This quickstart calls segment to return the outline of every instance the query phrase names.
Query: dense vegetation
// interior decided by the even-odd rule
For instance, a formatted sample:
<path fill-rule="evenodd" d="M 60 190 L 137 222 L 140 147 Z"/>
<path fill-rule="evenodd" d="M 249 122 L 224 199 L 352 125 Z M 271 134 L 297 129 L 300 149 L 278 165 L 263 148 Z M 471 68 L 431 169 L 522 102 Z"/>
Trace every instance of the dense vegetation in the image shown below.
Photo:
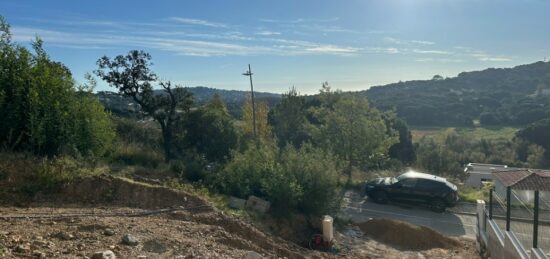
<path fill-rule="evenodd" d="M 2 19 L 0 23 L 0 106 L 0 146 L 5 149 L 17 151 L 29 151 L 39 155 L 55 156 L 64 153 L 100 157 L 108 151 L 114 137 L 110 116 L 92 93 L 93 84 L 78 87 L 75 83 L 69 70 L 63 64 L 51 60 L 43 48 L 43 42 L 38 37 L 32 44 L 34 52 L 12 42 L 9 27 Z"/>
<path fill-rule="evenodd" d="M 544 146 L 546 139 L 541 137 L 541 134 L 548 134 L 547 131 L 550 126 L 547 119 L 533 124 L 528 127 L 517 132 L 514 137 L 510 138 L 504 137 L 482 138 L 476 138 L 466 132 L 451 128 L 443 131 L 436 135 L 426 135 L 422 137 L 415 143 L 416 149 L 417 161 L 416 166 L 429 172 L 452 177 L 463 180 L 466 175 L 463 172 L 464 165 L 470 162 L 498 164 L 503 164 L 512 167 L 539 168 L 546 168 L 550 167 L 550 155 L 549 148 Z"/>
<path fill-rule="evenodd" d="M 242 107 L 247 99 L 248 91 L 230 90 L 217 89 L 199 86 L 195 87 L 186 87 L 186 90 L 193 95 L 195 103 L 199 105 L 203 105 L 213 98 L 217 94 L 226 105 L 227 110 L 229 114 L 236 118 L 240 118 L 242 115 Z M 115 92 L 105 91 L 99 91 L 96 94 L 108 110 L 117 116 L 138 118 L 140 114 L 136 107 L 136 103 L 129 97 L 125 97 Z M 272 93 L 259 92 L 255 92 L 255 99 L 267 103 L 269 107 L 274 107 L 281 99 L 281 95 Z M 162 94 L 162 90 L 153 90 L 157 94 Z"/>
<path fill-rule="evenodd" d="M 20 154 L 34 153 L 33 161 L 42 161 L 32 166 L 24 192 L 31 194 L 51 190 L 82 172 L 91 172 L 102 163 L 111 172 L 127 168 L 146 171 L 162 179 L 168 178 L 206 188 L 211 192 L 243 198 L 254 195 L 271 201 L 274 215 L 281 216 L 293 212 L 314 215 L 329 213 L 339 206 L 341 190 L 351 183 L 353 174 L 381 170 L 399 171 L 404 166 L 414 166 L 433 173 L 459 178 L 463 178 L 462 167 L 467 162 L 483 162 L 525 167 L 550 167 L 549 120 L 539 121 L 518 132 L 514 138 L 469 138 L 450 129 L 440 138 L 421 137 L 416 144 L 406 122 L 424 124 L 470 124 L 478 116 L 482 124 L 488 124 L 487 113 L 499 114 L 498 123 L 524 123 L 548 116 L 546 89 L 541 82 L 523 75 L 524 72 L 536 79 L 547 69 L 548 63 L 538 63 L 509 70 L 492 70 L 463 74 L 453 79 L 436 78 L 431 81 L 401 83 L 367 92 L 375 101 L 371 104 L 364 94 L 346 93 L 331 88 L 328 83 L 323 83 L 318 95 L 302 96 L 294 87 L 280 96 L 266 94 L 254 102 L 242 92 L 224 91 L 219 95 L 207 88 L 185 88 L 158 80 L 152 69 L 151 56 L 143 51 L 134 50 L 114 58 L 101 57 L 95 75 L 117 90 L 117 94 L 104 92 L 94 95 L 95 78 L 88 74 L 88 84 L 76 85 L 68 68 L 50 59 L 38 38 L 33 44 L 33 51 L 11 42 L 9 27 L 2 19 L 0 41 L 0 146 L 4 157 L 16 157 Z M 483 101 L 469 97 L 482 93 L 486 97 Z M 518 105 L 521 100 L 531 100 L 533 105 Z M 491 98 L 500 100 L 493 106 L 486 105 Z M 409 100 L 416 97 L 426 98 L 425 102 Z M 524 108 L 513 109 L 505 105 L 517 105 Z M 104 111 L 103 102 L 114 115 Z M 521 113 L 524 109 L 529 110 L 531 117 Z M 536 83 L 539 90 L 530 89 Z M 485 81 L 485 88 L 477 86 Z M 459 98 L 453 102 L 447 98 Z"/>
<path fill-rule="evenodd" d="M 373 87 L 358 94 L 367 95 L 373 106 L 383 110 L 396 110 L 398 116 L 411 125 L 424 126 L 473 126 L 475 121 L 479 121 L 482 126 L 501 125 L 525 125 L 546 118 L 550 117 L 550 62 L 537 62 L 532 64 L 518 66 L 513 68 L 497 69 L 492 68 L 481 71 L 460 73 L 457 77 L 444 79 L 440 76 L 436 76 L 431 80 L 422 80 L 402 82 L 381 86 Z"/>
<path fill-rule="evenodd" d="M 91 93 L 96 83 L 93 76 L 87 74 L 88 84 L 76 86 L 69 70 L 61 63 L 50 60 L 38 38 L 33 45 L 34 53 L 19 45 L 12 43 L 8 25 L 2 20 L 0 75 L 0 141 L 4 157 L 18 157 L 18 153 L 33 152 L 38 163 L 25 177 L 26 187 L 21 189 L 29 194 L 52 190 L 83 172 L 95 172 L 95 168 L 107 168 L 107 172 L 120 171 L 127 167 L 142 168 L 162 179 L 173 178 L 207 188 L 212 192 L 245 198 L 249 195 L 255 195 L 271 201 L 274 215 L 286 215 L 292 212 L 319 215 L 337 208 L 343 183 L 341 175 L 349 175 L 354 170 L 366 170 L 385 167 L 390 164 L 410 163 L 414 152 L 408 128 L 391 113 L 383 113 L 370 106 L 366 98 L 332 90 L 327 83 L 323 84 L 319 95 L 307 99 L 294 89 L 278 97 L 280 102 L 275 103 L 261 97 L 253 104 L 249 96 L 240 96 L 239 111 L 231 113 L 222 96 L 213 94 L 208 100 L 197 100 L 190 90 L 158 79 L 152 70 L 151 55 L 143 51 L 133 50 L 113 58 L 103 57 L 98 60 L 95 75 L 117 90 L 118 94 L 100 94 L 99 98 Z M 99 101 L 108 100 L 124 101 L 132 105 L 118 105 L 124 116 L 113 116 L 105 110 Z M 253 125 L 253 109 L 256 121 Z"/>

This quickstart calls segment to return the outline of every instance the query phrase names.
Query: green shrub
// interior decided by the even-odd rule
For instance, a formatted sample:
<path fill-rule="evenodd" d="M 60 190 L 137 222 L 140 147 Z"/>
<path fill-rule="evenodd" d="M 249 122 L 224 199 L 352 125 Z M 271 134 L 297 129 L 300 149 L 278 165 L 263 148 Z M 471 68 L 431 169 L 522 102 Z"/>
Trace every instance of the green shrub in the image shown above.
<path fill-rule="evenodd" d="M 39 192 L 49 193 L 50 192 L 55 192 L 65 184 L 72 182 L 76 177 L 88 174 L 92 171 L 86 170 L 86 166 L 69 157 L 51 158 L 44 158 L 35 164 L 27 165 L 32 167 L 31 174 L 26 176 L 25 182 L 21 185 L 21 190 L 25 193 L 31 196 Z"/>
<path fill-rule="evenodd" d="M 58 62 L 51 60 L 44 49 L 42 40 L 37 39 L 32 43 L 33 51 L 12 42 L 8 24 L 0 16 L 0 63 L 0 117 L 2 121 L 0 128 L 0 146 L 9 150 L 32 152 L 41 155 L 54 156 L 62 154 L 66 150 L 76 150 L 75 154 L 101 156 L 105 154 L 109 148 L 113 138 L 110 116 L 99 103 L 97 99 L 76 89 L 71 73 L 67 67 Z"/>
<path fill-rule="evenodd" d="M 201 181 L 205 179 L 205 171 L 208 170 L 208 163 L 204 156 L 192 151 L 187 151 L 183 156 L 181 160 L 175 160 L 171 162 L 171 169 L 176 175 L 179 179 L 186 180 L 194 182 Z"/>
<path fill-rule="evenodd" d="M 261 145 L 252 145 L 242 153 L 234 153 L 233 158 L 215 178 L 215 185 L 221 192 L 243 198 L 253 195 L 265 198 L 272 203 L 272 209 L 275 215 L 285 215 L 293 211 L 297 211 L 312 215 L 320 215 L 332 211 L 338 204 L 337 192 L 338 184 L 338 169 L 336 161 L 333 155 L 307 144 L 303 145 L 299 150 L 290 145 L 280 151 L 274 144 L 263 144 Z"/>
<path fill-rule="evenodd" d="M 114 149 L 113 153 L 110 156 L 110 161 L 111 163 L 134 166 L 137 165 L 150 168 L 156 168 L 164 162 L 164 159 L 161 153 L 145 148 L 141 147 L 131 144 L 118 143 Z"/>

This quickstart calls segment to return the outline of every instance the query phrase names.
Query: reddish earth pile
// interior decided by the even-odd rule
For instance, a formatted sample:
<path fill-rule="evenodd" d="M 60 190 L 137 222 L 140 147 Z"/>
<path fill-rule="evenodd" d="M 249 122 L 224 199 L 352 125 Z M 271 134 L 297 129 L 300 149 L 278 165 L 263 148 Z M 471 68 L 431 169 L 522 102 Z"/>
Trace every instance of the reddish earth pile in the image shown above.
<path fill-rule="evenodd" d="M 374 219 L 363 223 L 358 224 L 359 228 L 368 236 L 379 242 L 404 250 L 415 250 L 413 251 L 426 250 L 436 248 L 442 248 L 449 249 L 461 247 L 461 242 L 454 238 L 444 236 L 429 228 L 422 226 L 418 226 L 408 223 L 396 220 L 382 219 Z"/>

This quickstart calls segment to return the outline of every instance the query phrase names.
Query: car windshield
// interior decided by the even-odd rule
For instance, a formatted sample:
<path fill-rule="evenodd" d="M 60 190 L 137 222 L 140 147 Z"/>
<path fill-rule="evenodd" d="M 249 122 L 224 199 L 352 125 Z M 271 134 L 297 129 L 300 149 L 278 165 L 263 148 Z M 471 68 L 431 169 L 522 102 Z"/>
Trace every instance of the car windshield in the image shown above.
<path fill-rule="evenodd" d="M 400 181 L 407 178 L 406 175 L 407 174 L 402 174 L 397 177 L 392 179 L 396 179 L 396 181 Z"/>

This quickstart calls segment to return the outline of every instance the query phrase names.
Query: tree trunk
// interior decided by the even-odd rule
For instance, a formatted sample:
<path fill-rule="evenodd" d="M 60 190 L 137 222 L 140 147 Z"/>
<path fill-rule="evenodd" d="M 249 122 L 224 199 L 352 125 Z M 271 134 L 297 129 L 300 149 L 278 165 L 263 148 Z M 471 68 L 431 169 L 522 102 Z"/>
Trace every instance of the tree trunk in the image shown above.
<path fill-rule="evenodd" d="M 164 153 L 165 157 L 165 162 L 169 162 L 172 157 L 171 149 L 172 143 L 172 129 L 171 125 L 167 125 L 164 123 L 160 122 L 162 132 L 163 140 Z"/>

